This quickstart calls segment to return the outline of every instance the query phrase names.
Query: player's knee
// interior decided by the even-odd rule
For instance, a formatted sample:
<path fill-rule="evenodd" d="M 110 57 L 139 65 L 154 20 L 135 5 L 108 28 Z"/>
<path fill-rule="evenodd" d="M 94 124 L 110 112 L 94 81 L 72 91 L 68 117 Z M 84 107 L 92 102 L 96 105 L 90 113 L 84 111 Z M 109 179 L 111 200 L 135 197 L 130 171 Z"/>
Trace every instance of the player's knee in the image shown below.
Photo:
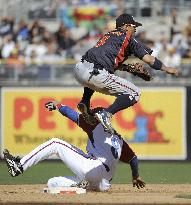
<path fill-rule="evenodd" d="M 58 150 L 62 148 L 63 147 L 62 144 L 65 143 L 64 141 L 59 139 L 60 138 L 53 138 L 48 141 L 48 142 L 52 147 L 52 149 L 55 149 L 56 153 L 54 154 L 57 154 Z"/>
<path fill-rule="evenodd" d="M 132 99 L 134 103 L 134 104 L 138 102 L 140 98 L 141 94 L 140 90 L 137 90 L 136 94 L 132 93 L 134 94 L 129 97 L 132 97 Z"/>
<path fill-rule="evenodd" d="M 138 95 L 134 97 L 134 102 L 135 100 L 134 104 L 138 102 L 140 98 L 140 95 Z"/>
<path fill-rule="evenodd" d="M 133 106 L 135 104 L 139 101 L 140 95 L 128 95 L 128 98 L 127 98 L 129 106 Z"/>
<path fill-rule="evenodd" d="M 60 139 L 56 138 L 52 138 L 47 142 L 52 143 L 56 142 Z"/>
<path fill-rule="evenodd" d="M 102 179 L 101 183 L 99 185 L 99 191 L 104 192 L 104 191 L 108 191 L 110 189 L 111 185 L 108 180 L 104 179 Z"/>
<path fill-rule="evenodd" d="M 66 142 L 58 138 L 53 138 L 50 140 L 54 143 L 59 143 L 57 144 L 61 143 L 65 143 Z"/>
<path fill-rule="evenodd" d="M 55 142 L 59 141 L 61 139 L 55 138 L 50 139 Z"/>

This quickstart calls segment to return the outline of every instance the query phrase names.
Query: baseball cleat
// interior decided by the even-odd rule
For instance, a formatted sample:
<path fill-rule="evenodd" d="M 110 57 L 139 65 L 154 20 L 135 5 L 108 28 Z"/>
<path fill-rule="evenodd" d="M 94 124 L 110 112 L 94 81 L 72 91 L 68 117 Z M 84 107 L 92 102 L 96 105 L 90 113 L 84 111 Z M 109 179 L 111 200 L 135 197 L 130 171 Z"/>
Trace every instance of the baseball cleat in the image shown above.
<path fill-rule="evenodd" d="M 85 189 L 89 186 L 89 182 L 87 180 L 83 180 L 78 183 L 74 185 L 72 185 L 72 187 L 76 187 L 80 188 Z"/>
<path fill-rule="evenodd" d="M 18 176 L 19 174 L 23 173 L 23 168 L 20 162 L 20 158 L 19 157 L 15 157 L 11 155 L 7 149 L 6 148 L 3 152 L 5 160 L 6 160 L 7 168 L 8 166 L 8 171 L 12 177 Z"/>
<path fill-rule="evenodd" d="M 107 131 L 111 134 L 115 134 L 113 133 L 115 132 L 111 124 L 110 119 L 112 116 L 112 114 L 104 110 L 100 110 L 102 111 L 99 111 L 96 113 L 95 114 L 96 119 L 101 123 L 106 130 Z"/>
<path fill-rule="evenodd" d="M 95 124 L 96 121 L 92 114 L 90 113 L 89 106 L 85 103 L 81 101 L 77 106 L 78 110 L 81 112 L 84 119 L 87 123 L 91 124 Z"/>

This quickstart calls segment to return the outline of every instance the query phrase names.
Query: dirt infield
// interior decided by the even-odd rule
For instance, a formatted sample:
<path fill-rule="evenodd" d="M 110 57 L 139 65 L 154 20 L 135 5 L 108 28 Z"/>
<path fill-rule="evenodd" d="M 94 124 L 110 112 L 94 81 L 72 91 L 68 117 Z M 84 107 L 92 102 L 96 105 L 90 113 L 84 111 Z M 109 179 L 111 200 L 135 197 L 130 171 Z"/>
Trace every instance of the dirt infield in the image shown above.
<path fill-rule="evenodd" d="M 10 204 L 28 205 L 33 204 L 116 204 L 114 205 L 121 204 L 181 204 L 191 204 L 191 199 L 187 199 L 191 196 L 191 184 L 177 185 L 172 185 L 162 184 L 164 185 L 156 184 L 148 184 L 146 188 L 141 190 L 132 187 L 129 183 L 128 185 L 113 185 L 109 192 L 102 193 L 94 192 L 88 192 L 87 194 L 79 195 L 68 194 L 62 195 L 53 195 L 45 194 L 42 192 L 45 185 L 0 185 L 0 203 L 5 205 Z M 186 198 L 180 198 L 176 196 L 184 197 Z"/>

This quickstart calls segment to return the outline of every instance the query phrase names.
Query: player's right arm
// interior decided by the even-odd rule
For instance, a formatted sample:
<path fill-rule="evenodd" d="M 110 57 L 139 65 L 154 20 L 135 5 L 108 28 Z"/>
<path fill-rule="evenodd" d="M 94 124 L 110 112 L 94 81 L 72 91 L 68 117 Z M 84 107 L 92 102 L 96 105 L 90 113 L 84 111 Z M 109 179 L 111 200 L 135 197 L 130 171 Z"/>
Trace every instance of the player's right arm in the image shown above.
<path fill-rule="evenodd" d="M 75 123 L 87 133 L 91 132 L 95 127 L 98 124 L 92 125 L 91 125 L 85 121 L 84 117 L 80 114 L 68 106 L 62 104 L 55 101 L 50 101 L 52 102 L 47 102 L 45 105 L 46 109 L 48 109 L 50 111 L 54 110 L 58 110 L 61 114 L 71 120 Z"/>
<path fill-rule="evenodd" d="M 62 104 L 55 101 L 50 101 L 52 102 L 47 102 L 45 105 L 46 109 L 48 109 L 50 111 L 54 110 L 58 110 L 62 115 L 68 118 L 77 124 L 78 124 L 79 120 L 79 113 L 67 106 Z"/>

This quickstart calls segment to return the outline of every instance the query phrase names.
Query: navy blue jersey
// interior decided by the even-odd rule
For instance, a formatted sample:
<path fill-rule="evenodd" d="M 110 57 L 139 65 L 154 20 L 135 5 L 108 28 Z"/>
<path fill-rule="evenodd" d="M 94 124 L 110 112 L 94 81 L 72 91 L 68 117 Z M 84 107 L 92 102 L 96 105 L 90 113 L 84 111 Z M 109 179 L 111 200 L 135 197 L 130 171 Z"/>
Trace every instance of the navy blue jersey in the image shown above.
<path fill-rule="evenodd" d="M 152 50 L 122 30 L 116 30 L 118 29 L 111 31 L 106 34 L 102 37 L 99 40 L 96 45 L 92 48 L 88 50 L 82 58 L 91 63 L 94 63 L 94 66 L 99 65 L 99 67 L 101 66 L 107 70 L 113 72 L 119 68 L 122 63 L 126 60 L 127 60 L 128 56 L 133 55 L 139 58 L 140 59 L 142 59 L 144 55 L 153 53 L 152 52 Z"/>

